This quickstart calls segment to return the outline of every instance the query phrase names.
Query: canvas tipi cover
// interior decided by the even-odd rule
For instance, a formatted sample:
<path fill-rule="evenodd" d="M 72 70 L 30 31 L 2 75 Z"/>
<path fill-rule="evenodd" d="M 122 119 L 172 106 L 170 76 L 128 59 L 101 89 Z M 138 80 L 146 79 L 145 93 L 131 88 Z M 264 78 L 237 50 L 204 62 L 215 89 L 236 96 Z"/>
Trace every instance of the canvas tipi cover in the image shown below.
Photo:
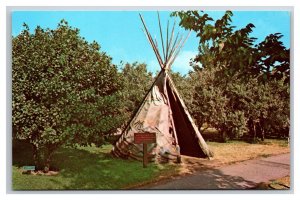
<path fill-rule="evenodd" d="M 142 144 L 134 144 L 134 133 L 156 133 L 156 143 L 150 144 L 147 150 L 152 160 L 165 161 L 171 160 L 176 161 L 180 161 L 180 155 L 185 155 L 195 157 L 211 157 L 212 154 L 193 121 L 183 101 L 180 97 L 170 77 L 168 72 L 171 64 L 174 60 L 184 42 L 180 40 L 176 43 L 176 38 L 173 48 L 169 47 L 171 52 L 168 54 L 168 48 L 164 53 L 165 61 L 161 58 L 157 47 L 147 29 L 142 17 L 141 17 L 145 30 L 146 35 L 155 52 L 157 58 L 162 69 L 143 101 L 139 108 L 115 144 L 112 153 L 119 157 L 126 158 L 143 159 L 143 148 Z M 179 48 L 177 53 L 175 47 L 177 46 Z M 167 40 L 167 43 L 171 44 L 171 42 Z M 170 55 L 173 51 L 174 56 Z M 172 34 L 173 36 L 174 26 L 173 28 Z"/>

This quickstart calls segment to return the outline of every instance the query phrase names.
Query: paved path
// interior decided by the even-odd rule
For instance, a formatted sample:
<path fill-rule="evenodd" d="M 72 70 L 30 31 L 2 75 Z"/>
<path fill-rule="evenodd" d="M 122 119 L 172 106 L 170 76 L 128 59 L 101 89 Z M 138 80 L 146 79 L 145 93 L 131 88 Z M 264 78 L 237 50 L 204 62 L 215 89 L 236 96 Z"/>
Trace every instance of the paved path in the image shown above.
<path fill-rule="evenodd" d="M 258 183 L 265 182 L 275 179 L 279 178 L 284 177 L 290 174 L 290 154 L 284 154 L 275 156 L 246 161 L 239 163 L 231 165 L 197 172 L 191 175 L 180 177 L 150 186 L 146 186 L 138 189 L 158 189 L 162 190 L 167 189 L 182 189 L 180 190 L 189 189 L 244 189 L 251 188 L 255 187 Z"/>

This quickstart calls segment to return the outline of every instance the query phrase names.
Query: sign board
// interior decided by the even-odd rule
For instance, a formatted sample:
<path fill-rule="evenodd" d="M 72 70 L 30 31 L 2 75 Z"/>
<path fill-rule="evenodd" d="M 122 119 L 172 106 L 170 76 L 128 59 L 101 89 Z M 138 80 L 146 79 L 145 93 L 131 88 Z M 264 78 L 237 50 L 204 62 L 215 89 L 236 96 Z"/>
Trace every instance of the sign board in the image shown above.
<path fill-rule="evenodd" d="M 143 144 L 143 167 L 145 168 L 147 167 L 148 159 L 148 155 L 147 144 L 154 143 L 156 143 L 156 134 L 154 133 L 134 133 L 134 143 L 139 144 Z"/>
<path fill-rule="evenodd" d="M 34 171 L 35 170 L 35 166 L 23 166 L 23 170 L 28 171 Z"/>
<path fill-rule="evenodd" d="M 154 133 L 134 133 L 134 143 L 139 144 L 143 144 L 156 143 L 156 134 Z"/>

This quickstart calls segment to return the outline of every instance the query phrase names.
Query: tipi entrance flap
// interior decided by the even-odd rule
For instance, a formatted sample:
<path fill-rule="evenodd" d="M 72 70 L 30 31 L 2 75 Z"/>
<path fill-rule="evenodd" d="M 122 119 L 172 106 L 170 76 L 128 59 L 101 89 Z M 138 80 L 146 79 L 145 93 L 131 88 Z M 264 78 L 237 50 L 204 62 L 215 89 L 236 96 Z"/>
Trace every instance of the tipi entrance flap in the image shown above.
<path fill-rule="evenodd" d="M 173 115 L 172 115 L 178 139 L 178 141 L 180 149 L 180 154 L 181 154 L 194 157 L 206 157 L 199 144 L 199 141 L 197 137 L 194 129 L 190 121 L 186 115 L 185 111 L 181 105 L 179 98 L 176 94 L 171 88 L 169 84 L 167 84 L 168 97 L 169 97 L 170 102 L 170 106 L 173 113 Z"/>

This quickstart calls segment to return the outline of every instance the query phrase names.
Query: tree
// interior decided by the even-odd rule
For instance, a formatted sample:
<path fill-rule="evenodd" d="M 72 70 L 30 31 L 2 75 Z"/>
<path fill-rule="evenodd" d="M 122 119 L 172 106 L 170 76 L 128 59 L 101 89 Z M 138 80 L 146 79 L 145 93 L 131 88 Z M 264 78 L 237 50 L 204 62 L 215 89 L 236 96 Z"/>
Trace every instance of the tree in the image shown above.
<path fill-rule="evenodd" d="M 24 23 L 24 30 L 17 36 L 12 38 L 12 89 L 13 97 L 12 101 L 13 129 L 13 137 L 27 142 L 32 144 L 35 164 L 39 168 L 49 169 L 52 156 L 56 149 L 62 145 L 68 145 L 73 146 L 77 144 L 84 145 L 88 145 L 92 143 L 99 145 L 103 143 L 105 135 L 113 133 L 122 122 L 121 108 L 118 106 L 119 92 L 122 86 L 116 66 L 111 63 L 111 58 L 104 53 L 99 51 L 101 47 L 95 42 L 89 43 L 83 38 L 79 36 L 79 29 L 70 27 L 66 21 L 62 20 L 58 25 L 56 30 L 37 28 L 31 34 L 28 26 Z"/>
<path fill-rule="evenodd" d="M 251 33 L 255 27 L 254 24 L 250 23 L 243 28 L 235 30 L 237 28 L 231 24 L 233 13 L 227 10 L 221 19 L 215 20 L 201 10 L 201 12 L 195 11 L 181 11 L 172 13 L 173 16 L 179 16 L 181 20 L 180 25 L 186 29 L 195 31 L 199 40 L 199 53 L 194 60 L 194 67 L 202 68 L 220 66 L 226 69 L 226 75 L 230 76 L 234 73 L 238 72 L 259 74 L 261 72 L 265 72 L 268 77 L 271 73 L 274 75 L 280 73 L 279 79 L 283 77 L 283 74 L 288 77 L 290 65 L 289 56 L 289 49 L 286 48 L 280 40 L 283 34 L 277 33 L 271 34 L 266 37 L 265 40 L 257 44 L 254 44 L 258 38 L 250 37 Z"/>
<path fill-rule="evenodd" d="M 194 72 L 189 73 L 192 81 L 189 83 L 194 85 L 194 93 L 191 106 L 193 115 L 200 127 L 206 123 L 220 130 L 224 139 L 228 136 L 232 138 L 236 137 L 239 138 L 247 133 L 255 139 L 258 132 L 264 139 L 264 133 L 272 130 L 273 135 L 289 126 L 289 70 L 290 66 L 289 55 L 289 51 L 279 39 L 283 36 L 279 33 L 270 34 L 262 42 L 255 44 L 257 39 L 249 36 L 255 26 L 251 22 L 243 28 L 239 29 L 232 25 L 231 20 L 233 13 L 227 10 L 222 18 L 215 20 L 205 13 L 196 11 L 182 11 L 172 13 L 173 16 L 178 16 L 181 20 L 180 25 L 186 29 L 194 31 L 199 39 L 199 53 L 193 60 L 193 64 Z M 277 116 L 279 110 L 284 113 L 284 117 L 273 119 L 273 115 Z M 279 123 L 281 127 L 274 125 Z"/>
<path fill-rule="evenodd" d="M 287 49 L 280 40 L 280 39 L 283 35 L 279 33 L 274 33 L 276 34 L 271 34 L 266 37 L 264 41 L 263 41 L 257 45 L 256 46 L 258 55 L 257 57 L 256 66 L 262 71 L 264 75 L 263 78 L 266 79 L 266 78 L 279 79 L 285 78 L 285 83 L 289 85 L 290 79 L 290 49 Z"/>

